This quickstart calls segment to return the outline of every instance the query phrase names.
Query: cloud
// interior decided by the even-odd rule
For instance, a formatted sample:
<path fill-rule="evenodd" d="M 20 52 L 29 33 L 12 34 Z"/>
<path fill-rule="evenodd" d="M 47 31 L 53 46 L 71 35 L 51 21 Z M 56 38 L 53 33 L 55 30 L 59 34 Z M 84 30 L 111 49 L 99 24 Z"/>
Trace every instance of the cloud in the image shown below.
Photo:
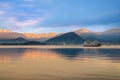
<path fill-rule="evenodd" d="M 13 6 L 9 3 L 0 3 L 0 8 L 11 8 Z"/>
<path fill-rule="evenodd" d="M 17 6 L 16 5 L 8 3 L 0 3 L 0 28 L 13 30 L 14 31 L 24 31 L 26 29 L 28 30 L 31 29 L 31 31 L 34 27 L 38 26 L 44 22 L 49 16 L 49 14 L 43 10 L 39 9 L 37 9 L 38 11 L 37 10 L 36 12 L 36 8 L 34 12 L 32 9 L 32 11 L 26 10 L 24 13 L 24 7 L 29 7 L 34 7 L 36 5 L 30 4 L 25 4 L 27 3 L 21 4 L 22 7 L 23 5 L 22 9 L 20 6 L 19 8 L 19 4 L 17 7 L 13 7 L 13 6 Z M 11 6 L 12 8 L 12 9 L 10 8 Z M 29 0 L 31 1 L 33 0 Z M 18 10 L 19 9 L 21 10 Z"/>
<path fill-rule="evenodd" d="M 58 33 L 64 32 L 62 33 L 72 31 L 79 29 L 81 27 L 78 25 L 69 25 L 67 26 L 57 26 L 53 28 L 52 26 L 39 26 L 33 30 L 35 34 L 36 33 L 41 33 L 48 32 L 46 33 L 52 32 L 53 32 L 53 31 L 57 33 L 60 32 Z"/>
<path fill-rule="evenodd" d="M 35 0 L 23 0 L 26 1 L 28 1 L 31 2 Z"/>
<path fill-rule="evenodd" d="M 16 19 L 12 18 L 14 19 L 11 18 L 10 20 L 12 24 L 13 23 L 15 27 L 26 27 L 38 24 L 39 20 L 30 20 L 20 21 Z"/>
<path fill-rule="evenodd" d="M 6 12 L 7 11 L 0 11 L 0 16 L 4 15 Z"/>
<path fill-rule="evenodd" d="M 4 16 L 0 16 L 1 17 L 0 20 L 0 28 L 13 30 L 14 31 L 25 32 L 26 30 L 26 29 L 30 31 L 33 31 L 35 27 L 39 26 L 41 24 L 47 19 L 48 15 L 48 14 L 45 13 L 44 15 L 40 17 L 41 16 L 37 17 L 30 17 L 26 16 L 26 18 L 22 20 L 19 18 L 21 17 L 15 16 L 14 17 L 9 15 L 10 16 L 2 15 Z M 0 13 L 3 14 L 3 12 Z"/>
<path fill-rule="evenodd" d="M 20 7 L 35 7 L 35 5 L 31 4 L 24 4 L 20 5 Z"/>
<path fill-rule="evenodd" d="M 23 0 L 26 2 L 37 2 L 48 3 L 52 2 L 54 0 Z"/>
<path fill-rule="evenodd" d="M 21 28 L 28 27 L 35 26 L 39 24 L 46 19 L 43 17 L 38 18 L 34 19 L 27 19 L 23 21 L 21 21 L 14 17 L 9 17 L 7 23 L 9 22 L 11 24 L 15 27 L 17 28 Z"/>

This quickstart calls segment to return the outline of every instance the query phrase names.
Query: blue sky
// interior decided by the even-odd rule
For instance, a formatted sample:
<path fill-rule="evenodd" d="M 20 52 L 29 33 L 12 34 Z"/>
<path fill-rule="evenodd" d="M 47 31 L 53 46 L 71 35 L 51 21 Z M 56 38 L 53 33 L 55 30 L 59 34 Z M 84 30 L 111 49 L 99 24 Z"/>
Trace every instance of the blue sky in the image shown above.
<path fill-rule="evenodd" d="M 36 33 L 51 32 L 67 32 L 75 30 L 81 28 L 87 28 L 94 31 L 103 31 L 112 28 L 116 28 L 120 27 L 120 0 L 0 0 L 0 28 L 5 29 L 9 29 L 14 31 L 23 32 L 32 32 Z"/>

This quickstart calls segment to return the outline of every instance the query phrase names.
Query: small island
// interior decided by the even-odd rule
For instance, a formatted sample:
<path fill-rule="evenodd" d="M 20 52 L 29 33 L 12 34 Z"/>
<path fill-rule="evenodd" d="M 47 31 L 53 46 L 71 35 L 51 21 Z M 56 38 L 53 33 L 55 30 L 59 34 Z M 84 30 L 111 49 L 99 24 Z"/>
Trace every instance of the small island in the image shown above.
<path fill-rule="evenodd" d="M 97 41 L 85 41 L 83 45 L 85 47 L 99 47 L 103 45 L 99 42 Z"/>

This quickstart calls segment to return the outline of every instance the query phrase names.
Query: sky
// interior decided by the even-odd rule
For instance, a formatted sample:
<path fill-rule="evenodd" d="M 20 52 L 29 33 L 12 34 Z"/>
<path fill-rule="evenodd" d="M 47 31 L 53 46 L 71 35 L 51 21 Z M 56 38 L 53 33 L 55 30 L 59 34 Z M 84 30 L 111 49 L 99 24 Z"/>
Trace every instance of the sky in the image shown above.
<path fill-rule="evenodd" d="M 59 33 L 60 32 L 67 32 L 76 30 L 82 28 L 87 28 L 93 31 L 104 31 L 108 29 L 115 28 L 120 28 L 120 0 L 0 0 L 0 28 L 3 29 L 8 29 L 13 31 L 22 32 L 34 33 L 53 32 Z"/>

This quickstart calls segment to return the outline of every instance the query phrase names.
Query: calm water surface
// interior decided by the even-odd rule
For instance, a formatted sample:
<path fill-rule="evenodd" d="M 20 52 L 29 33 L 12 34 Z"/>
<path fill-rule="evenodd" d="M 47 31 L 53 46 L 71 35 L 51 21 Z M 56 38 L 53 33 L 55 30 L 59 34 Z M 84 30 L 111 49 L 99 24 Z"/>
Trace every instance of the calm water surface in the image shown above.
<path fill-rule="evenodd" d="M 26 49 L 23 48 L 19 49 L 0 49 L 0 80 L 120 80 L 120 49 Z"/>

